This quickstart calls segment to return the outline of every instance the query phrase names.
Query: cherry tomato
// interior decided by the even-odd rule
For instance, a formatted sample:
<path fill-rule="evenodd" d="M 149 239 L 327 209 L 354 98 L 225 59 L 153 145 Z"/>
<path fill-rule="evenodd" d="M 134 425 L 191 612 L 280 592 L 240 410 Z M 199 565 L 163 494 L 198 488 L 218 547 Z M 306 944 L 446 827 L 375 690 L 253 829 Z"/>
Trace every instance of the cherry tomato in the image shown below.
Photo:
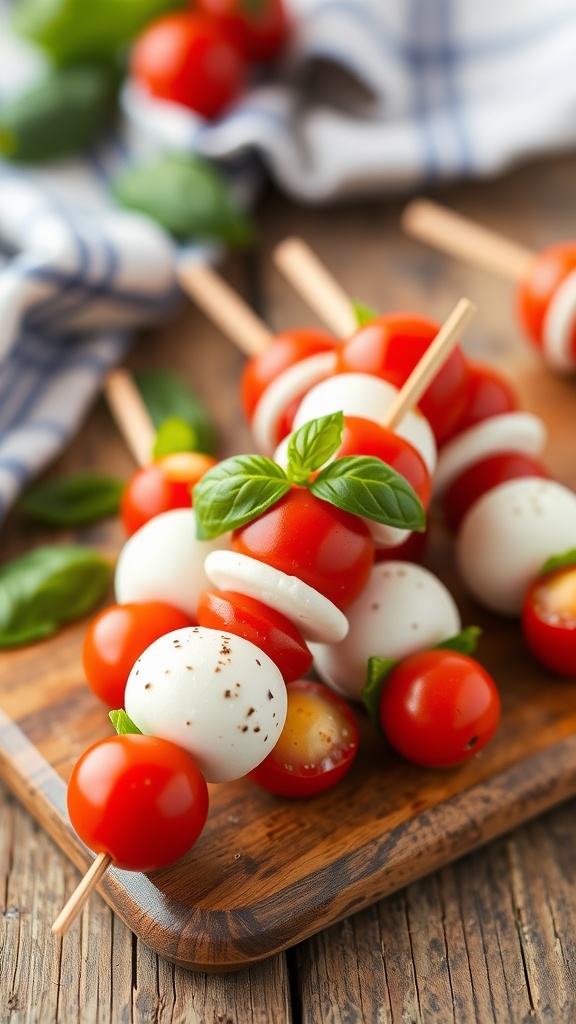
<path fill-rule="evenodd" d="M 84 670 L 88 684 L 94 693 L 112 710 L 124 707 L 124 694 L 127 678 L 136 661 L 147 647 L 160 637 L 175 630 L 196 624 L 184 612 L 168 604 L 157 601 L 120 605 L 113 605 L 100 613 L 89 626 L 83 641 L 82 656 Z"/>
<path fill-rule="evenodd" d="M 548 247 L 536 256 L 524 281 L 520 284 L 517 295 L 518 312 L 526 333 L 537 345 L 541 346 L 544 321 L 549 303 L 554 293 L 565 277 L 576 269 L 576 243 L 563 243 Z M 572 351 L 576 358 L 576 325 L 572 341 Z"/>
<path fill-rule="evenodd" d="M 468 395 L 466 408 L 449 437 L 451 437 L 488 418 L 518 410 L 518 400 L 511 385 L 495 367 L 471 363 L 469 367 L 469 374 Z"/>
<path fill-rule="evenodd" d="M 117 868 L 146 872 L 158 869 L 176 861 L 194 845 L 204 827 L 208 810 L 207 783 L 192 757 L 180 747 L 161 738 L 131 734 L 110 737 L 95 744 L 84 753 L 73 769 L 68 788 L 67 802 L 71 823 L 82 841 L 96 853 L 108 852 Z"/>
<path fill-rule="evenodd" d="M 340 346 L 336 372 L 361 372 L 384 378 L 400 389 L 441 328 L 438 323 L 418 315 L 401 313 L 391 313 L 379 317 L 367 324 Z M 450 434 L 464 411 L 467 401 L 468 371 L 467 361 L 460 348 L 456 346 L 420 400 L 419 407 L 428 420 L 438 443 L 442 443 Z"/>
<path fill-rule="evenodd" d="M 415 654 L 398 663 L 387 676 L 381 696 L 379 711 L 381 726 L 388 741 L 405 758 L 424 767 L 449 767 L 471 759 L 486 745 L 495 732 L 500 717 L 500 699 L 494 680 L 479 663 L 466 655 L 442 649 L 434 649 Z"/>
<path fill-rule="evenodd" d="M 187 12 L 173 12 L 160 17 L 147 26 L 134 45 L 131 57 L 131 72 L 135 81 L 153 96 L 189 107 L 207 119 L 215 118 L 243 91 L 246 79 L 246 67 L 245 60 L 235 46 L 223 35 L 216 22 L 204 15 Z"/>
<path fill-rule="evenodd" d="M 217 464 L 217 460 L 206 454 L 194 452 L 179 452 L 164 456 L 148 465 L 137 470 L 127 483 L 122 495 L 120 506 L 120 514 L 126 534 L 130 536 L 151 519 L 164 512 L 177 508 L 190 507 L 192 503 L 191 490 L 208 469 Z"/>
<path fill-rule="evenodd" d="M 263 393 L 270 383 L 283 372 L 294 364 L 319 353 L 335 350 L 339 343 L 328 333 L 318 329 L 307 328 L 291 330 L 275 336 L 272 342 L 261 355 L 251 358 L 244 367 L 241 383 L 241 398 L 246 418 L 250 420 Z"/>
<path fill-rule="evenodd" d="M 426 510 L 429 504 L 431 492 L 431 479 L 426 465 L 420 454 L 406 439 L 374 421 L 347 415 L 344 419 L 344 431 L 341 445 L 336 454 L 337 457 L 361 455 L 379 458 L 406 479 L 412 485 Z"/>
<path fill-rule="evenodd" d="M 286 722 L 279 739 L 274 748 L 261 764 L 250 773 L 250 778 L 263 788 L 277 795 L 292 797 L 311 796 L 333 787 L 349 770 L 358 749 L 359 737 L 357 723 L 351 710 L 346 702 L 322 684 L 307 680 L 297 680 L 287 684 L 288 706 Z"/>
<path fill-rule="evenodd" d="M 217 0 L 192 0 L 192 7 L 203 12 L 215 20 L 221 30 L 251 62 L 267 63 L 276 59 L 287 41 L 289 33 L 289 24 L 287 14 L 282 0 Z"/>
<path fill-rule="evenodd" d="M 197 612 L 199 625 L 221 631 L 230 632 L 252 642 L 274 661 L 286 682 L 299 678 L 311 667 L 313 658 L 300 633 L 288 618 L 265 604 L 246 595 L 227 591 L 212 592 L 205 591 L 200 595 Z"/>
<path fill-rule="evenodd" d="M 231 549 L 264 562 L 291 576 L 295 576 L 325 596 L 341 609 L 353 602 L 367 583 L 374 558 L 374 545 L 369 531 L 360 518 L 314 497 L 306 488 L 294 487 L 268 510 L 250 522 L 234 531 L 232 535 Z"/>
<path fill-rule="evenodd" d="M 443 512 L 445 521 L 451 530 L 456 533 L 469 509 L 484 493 L 509 480 L 524 477 L 537 477 L 550 480 L 550 474 L 544 465 L 534 457 L 520 453 L 502 453 L 489 456 L 473 464 L 456 477 L 446 490 L 443 497 Z"/>
<path fill-rule="evenodd" d="M 523 634 L 528 648 L 537 660 L 548 669 L 563 676 L 576 677 L 576 565 L 569 565 L 539 576 L 528 589 L 524 603 L 522 617 Z"/>

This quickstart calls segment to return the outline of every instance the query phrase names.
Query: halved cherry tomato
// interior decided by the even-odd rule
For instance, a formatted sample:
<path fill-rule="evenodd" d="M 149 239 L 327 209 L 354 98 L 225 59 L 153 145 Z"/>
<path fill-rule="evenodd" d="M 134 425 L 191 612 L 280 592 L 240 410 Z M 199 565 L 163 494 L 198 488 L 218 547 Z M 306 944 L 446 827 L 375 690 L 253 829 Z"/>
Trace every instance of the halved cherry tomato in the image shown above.
<path fill-rule="evenodd" d="M 431 481 L 429 472 L 419 452 L 402 436 L 373 421 L 353 416 L 345 416 L 342 443 L 336 454 L 337 458 L 354 455 L 361 455 L 379 458 L 405 478 L 413 486 L 425 509 L 429 506 L 431 491 Z"/>
<path fill-rule="evenodd" d="M 286 721 L 279 739 L 274 748 L 261 764 L 250 773 L 250 778 L 266 790 L 280 796 L 297 797 L 311 796 L 333 787 L 350 769 L 358 748 L 359 738 L 358 727 L 352 711 L 346 702 L 322 684 L 308 680 L 297 680 L 287 684 L 288 706 Z"/>
<path fill-rule="evenodd" d="M 445 521 L 451 530 L 456 533 L 468 510 L 484 493 L 509 480 L 525 477 L 537 477 L 550 480 L 550 473 L 538 459 L 522 453 L 511 452 L 489 456 L 471 465 L 453 480 L 443 495 L 443 512 Z"/>
<path fill-rule="evenodd" d="M 488 418 L 517 410 L 519 403 L 511 385 L 502 374 L 494 367 L 476 363 L 469 363 L 469 378 L 467 404 L 463 413 L 451 433 L 451 437 Z"/>
<path fill-rule="evenodd" d="M 208 810 L 207 783 L 192 757 L 180 747 L 161 738 L 131 734 L 110 737 L 95 744 L 84 753 L 73 769 L 69 783 L 67 801 L 71 823 L 82 841 L 93 851 L 109 853 L 118 868 L 145 872 L 159 869 L 176 861 L 195 844 L 204 826 Z"/>
<path fill-rule="evenodd" d="M 311 667 L 313 658 L 300 633 L 288 618 L 260 601 L 243 594 L 227 591 L 205 591 L 200 595 L 197 613 L 199 625 L 218 630 L 225 630 L 252 642 L 274 661 L 286 682 L 299 678 Z"/>
<path fill-rule="evenodd" d="M 379 712 L 381 725 L 388 742 L 403 756 L 418 765 L 437 768 L 450 767 L 469 760 L 484 748 L 495 732 L 500 716 L 500 699 L 494 680 L 480 664 L 466 655 L 443 649 L 432 649 L 410 656 L 397 664 L 386 679 L 380 700 Z"/>
<path fill-rule="evenodd" d="M 523 634 L 529 650 L 540 663 L 554 672 L 567 677 L 576 677 L 576 565 L 569 565 L 539 576 L 528 589 L 523 606 L 522 619 Z"/>
<path fill-rule="evenodd" d="M 192 503 L 191 490 L 205 472 L 217 464 L 217 460 L 207 454 L 194 452 L 178 452 L 164 456 L 144 467 L 138 469 L 128 481 L 122 495 L 120 506 L 120 514 L 126 534 L 130 536 L 151 519 L 164 512 L 177 508 L 190 507 Z"/>
<path fill-rule="evenodd" d="M 360 372 L 380 377 L 400 388 L 434 339 L 440 328 L 438 323 L 418 315 L 402 313 L 391 313 L 378 317 L 363 327 L 339 347 L 337 372 Z M 438 443 L 442 443 L 449 435 L 462 415 L 467 404 L 468 366 L 464 354 L 456 346 L 420 400 L 419 407 L 429 422 Z"/>
<path fill-rule="evenodd" d="M 294 487 L 275 504 L 255 519 L 234 531 L 232 535 L 231 549 L 264 562 L 291 576 L 295 576 L 325 596 L 341 609 L 354 601 L 367 583 L 374 558 L 374 545 L 369 531 L 360 518 L 315 497 L 305 488 Z"/>
<path fill-rule="evenodd" d="M 286 331 L 274 337 L 270 345 L 261 355 L 250 358 L 244 368 L 241 381 L 241 399 L 246 418 L 250 420 L 263 393 L 270 383 L 283 372 L 294 364 L 314 355 L 336 349 L 339 344 L 336 339 L 321 329 L 305 328 Z"/>
<path fill-rule="evenodd" d="M 554 293 L 565 277 L 576 269 L 576 243 L 562 243 L 548 247 L 535 257 L 528 274 L 519 286 L 517 294 L 517 303 L 520 319 L 529 338 L 541 347 L 544 321 L 550 301 Z M 572 341 L 572 352 L 576 358 L 576 325 Z"/>
<path fill-rule="evenodd" d="M 287 14 L 282 0 L 192 0 L 192 7 L 201 11 L 215 20 L 221 30 L 251 62 L 267 63 L 276 59 L 287 41 L 289 33 L 289 24 Z"/>
<path fill-rule="evenodd" d="M 162 16 L 148 25 L 136 41 L 131 54 L 131 73 L 136 82 L 155 97 L 187 106 L 208 119 L 216 118 L 243 90 L 246 80 L 246 61 L 238 49 L 226 37 L 213 19 L 199 13 L 185 12 L 173 12 Z"/>
<path fill-rule="evenodd" d="M 124 707 L 124 693 L 128 676 L 135 663 L 145 649 L 160 637 L 177 629 L 195 625 L 189 617 L 179 609 L 159 601 L 145 602 L 111 606 L 102 611 L 91 623 L 84 637 L 82 652 L 83 667 L 88 684 L 94 693 L 112 710 Z"/>

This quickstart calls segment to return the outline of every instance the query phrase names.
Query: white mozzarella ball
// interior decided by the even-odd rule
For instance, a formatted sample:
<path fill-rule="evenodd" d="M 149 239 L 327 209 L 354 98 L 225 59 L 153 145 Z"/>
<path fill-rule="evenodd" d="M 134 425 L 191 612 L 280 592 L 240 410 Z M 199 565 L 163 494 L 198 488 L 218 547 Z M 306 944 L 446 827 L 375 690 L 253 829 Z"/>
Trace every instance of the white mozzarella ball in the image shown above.
<path fill-rule="evenodd" d="M 474 597 L 489 609 L 507 615 L 520 615 L 526 590 L 548 557 L 576 547 L 576 494 L 559 483 L 541 478 L 521 478 L 506 482 L 488 491 L 471 506 L 462 523 L 457 539 L 457 559 L 463 582 Z"/>
<path fill-rule="evenodd" d="M 177 744 L 193 756 L 208 782 L 225 782 L 244 776 L 259 764 L 275 746 L 285 722 L 287 707 L 286 689 L 281 673 L 269 657 L 251 642 L 226 632 L 197 626 L 176 630 L 156 640 L 136 662 L 128 678 L 125 695 L 126 713 L 144 734 L 162 737 Z"/>
<path fill-rule="evenodd" d="M 329 377 L 311 389 L 304 397 L 297 411 L 294 421 L 294 430 L 308 421 L 340 410 L 346 415 L 361 417 L 383 423 L 387 412 L 398 393 L 398 389 L 385 380 L 367 374 L 355 373 L 344 373 Z M 420 453 L 430 473 L 434 473 L 437 457 L 437 450 L 434 435 L 427 419 L 418 411 L 409 411 L 395 429 L 396 433 L 408 440 Z"/>
<path fill-rule="evenodd" d="M 358 700 L 360 691 L 365 684 L 368 659 L 373 656 L 395 659 L 401 659 L 432 646 L 458 633 L 461 628 L 459 612 L 451 594 L 440 580 L 425 568 L 409 562 L 392 561 L 375 564 L 368 584 L 360 596 L 347 610 L 350 631 L 342 642 L 330 645 L 312 644 L 315 668 L 322 679 L 336 691 L 349 699 Z"/>
<path fill-rule="evenodd" d="M 541 452 L 546 441 L 546 428 L 541 418 L 526 412 L 511 412 L 487 418 L 459 434 L 443 446 L 440 452 L 433 483 L 435 496 L 440 496 L 464 471 L 477 462 L 500 453 L 512 452 L 535 456 Z"/>
<path fill-rule="evenodd" d="M 204 562 L 209 552 L 229 546 L 229 533 L 209 542 L 196 539 L 196 523 L 193 509 L 186 508 L 168 511 L 151 519 L 130 537 L 122 549 L 117 563 L 115 575 L 115 591 L 118 604 L 155 600 L 169 602 L 195 619 L 199 594 L 211 584 L 204 570 Z"/>

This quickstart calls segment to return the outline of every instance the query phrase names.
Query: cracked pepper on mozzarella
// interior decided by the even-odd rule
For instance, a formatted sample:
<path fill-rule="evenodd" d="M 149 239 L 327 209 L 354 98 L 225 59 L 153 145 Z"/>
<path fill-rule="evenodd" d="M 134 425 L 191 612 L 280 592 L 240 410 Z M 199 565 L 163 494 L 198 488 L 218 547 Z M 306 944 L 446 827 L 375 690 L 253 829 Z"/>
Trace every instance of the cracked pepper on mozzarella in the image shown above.
<path fill-rule="evenodd" d="M 264 760 L 276 744 L 285 722 L 287 710 L 286 688 L 281 674 L 270 658 L 251 642 L 223 631 L 196 626 L 177 630 L 159 638 L 137 660 L 128 678 L 125 694 L 126 712 L 141 732 L 174 742 L 193 756 L 208 782 L 227 782 L 244 776 Z"/>

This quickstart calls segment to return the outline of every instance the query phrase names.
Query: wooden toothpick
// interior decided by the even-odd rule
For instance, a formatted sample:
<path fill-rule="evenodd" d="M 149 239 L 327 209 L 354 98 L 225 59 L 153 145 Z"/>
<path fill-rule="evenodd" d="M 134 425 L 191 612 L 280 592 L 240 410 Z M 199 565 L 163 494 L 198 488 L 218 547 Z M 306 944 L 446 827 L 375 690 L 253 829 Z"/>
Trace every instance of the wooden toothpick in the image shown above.
<path fill-rule="evenodd" d="M 296 290 L 336 336 L 343 339 L 357 331 L 358 325 L 350 299 L 340 285 L 307 244 L 300 238 L 291 237 L 280 243 L 273 252 L 273 261 Z"/>
<path fill-rule="evenodd" d="M 146 406 L 137 388 L 131 373 L 125 369 L 119 368 L 108 372 L 103 383 L 103 391 L 111 413 L 128 448 L 139 466 L 147 465 L 151 461 L 156 431 Z"/>
<path fill-rule="evenodd" d="M 53 924 L 51 929 L 52 933 L 63 936 L 67 931 L 87 901 L 91 893 L 112 863 L 112 859 L 108 853 L 99 853 Z"/>
<path fill-rule="evenodd" d="M 234 290 L 210 267 L 204 264 L 188 262 L 182 264 L 177 273 L 181 287 L 237 347 L 249 357 L 261 355 L 269 346 L 273 337 L 271 331 Z"/>

